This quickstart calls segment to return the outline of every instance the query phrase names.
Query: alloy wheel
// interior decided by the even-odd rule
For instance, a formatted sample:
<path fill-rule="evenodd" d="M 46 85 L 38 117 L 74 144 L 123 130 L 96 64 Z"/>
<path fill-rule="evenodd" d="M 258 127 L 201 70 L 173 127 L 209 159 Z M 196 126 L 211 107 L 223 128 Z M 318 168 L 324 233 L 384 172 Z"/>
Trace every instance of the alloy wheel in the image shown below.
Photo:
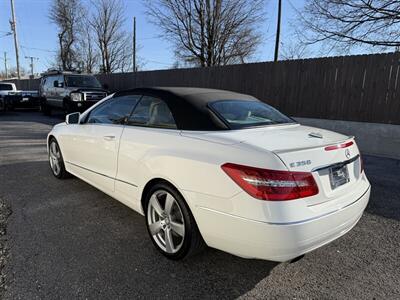
<path fill-rule="evenodd" d="M 168 192 L 164 190 L 157 190 L 151 195 L 148 206 L 147 217 L 148 227 L 152 237 L 161 250 L 169 254 L 173 254 L 179 251 L 183 244 L 185 236 L 185 223 L 182 211 L 176 199 Z"/>
<path fill-rule="evenodd" d="M 61 153 L 59 148 L 56 142 L 52 141 L 49 148 L 49 159 L 51 168 L 53 172 L 56 176 L 60 175 L 61 169 Z"/>

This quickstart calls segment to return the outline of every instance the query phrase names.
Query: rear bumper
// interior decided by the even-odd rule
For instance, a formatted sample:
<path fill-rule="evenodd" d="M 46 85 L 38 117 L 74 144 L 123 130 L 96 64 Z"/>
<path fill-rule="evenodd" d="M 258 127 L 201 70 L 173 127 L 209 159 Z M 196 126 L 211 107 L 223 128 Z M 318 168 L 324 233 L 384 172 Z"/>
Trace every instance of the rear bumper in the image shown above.
<path fill-rule="evenodd" d="M 229 214 L 203 207 L 197 207 L 195 216 L 201 232 L 207 244 L 212 247 L 222 250 L 241 257 L 262 259 L 282 262 L 290 260 L 303 254 L 309 252 L 334 240 L 343 235 L 356 225 L 368 203 L 370 195 L 370 185 L 368 189 L 358 198 L 343 207 L 337 209 L 314 218 L 301 221 L 286 223 L 272 223 L 257 221 Z"/>
<path fill-rule="evenodd" d="M 26 96 L 17 95 L 15 96 L 10 96 L 6 97 L 6 103 L 9 107 L 16 108 L 36 108 L 40 107 L 41 101 L 42 100 L 38 97 Z"/>

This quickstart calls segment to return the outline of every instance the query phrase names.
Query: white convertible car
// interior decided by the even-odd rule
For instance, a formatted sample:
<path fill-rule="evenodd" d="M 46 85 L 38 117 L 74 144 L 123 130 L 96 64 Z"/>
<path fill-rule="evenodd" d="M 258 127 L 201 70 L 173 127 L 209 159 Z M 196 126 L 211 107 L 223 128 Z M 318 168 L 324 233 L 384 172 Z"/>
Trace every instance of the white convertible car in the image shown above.
<path fill-rule="evenodd" d="M 354 138 L 320 129 L 303 126 L 266 104 L 251 96 L 227 91 L 195 88 L 141 88 L 117 93 L 107 97 L 82 114 L 74 113 L 67 116 L 65 123 L 56 125 L 48 135 L 48 148 L 50 165 L 54 176 L 61 179 L 73 174 L 145 216 L 149 235 L 156 248 L 168 258 L 181 259 L 201 250 L 205 245 L 243 257 L 280 261 L 288 261 L 328 243 L 348 232 L 360 219 L 370 197 L 370 185 L 363 170 L 363 164 Z"/>

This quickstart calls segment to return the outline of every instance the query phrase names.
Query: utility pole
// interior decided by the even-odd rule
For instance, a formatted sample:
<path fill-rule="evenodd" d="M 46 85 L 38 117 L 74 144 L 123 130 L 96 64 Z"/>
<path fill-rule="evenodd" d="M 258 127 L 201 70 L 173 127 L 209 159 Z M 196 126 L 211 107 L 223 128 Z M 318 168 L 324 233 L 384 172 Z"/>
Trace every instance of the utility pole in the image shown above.
<path fill-rule="evenodd" d="M 276 62 L 278 61 L 279 51 L 280 35 L 281 17 L 282 0 L 278 0 L 278 8 L 277 25 L 276 37 L 275 48 L 274 61 Z"/>
<path fill-rule="evenodd" d="M 37 57 L 29 56 L 25 56 L 26 59 L 30 59 L 31 74 L 33 78 L 34 74 L 34 65 L 33 60 L 36 59 L 34 60 L 39 60 L 39 58 Z"/>
<path fill-rule="evenodd" d="M 7 61 L 8 60 L 7 57 L 7 52 L 4 52 L 4 60 L 5 72 L 5 76 L 6 80 L 8 78 L 8 74 Z"/>
<path fill-rule="evenodd" d="M 133 72 L 136 72 L 136 17 L 134 17 L 133 20 L 133 59 Z"/>
<path fill-rule="evenodd" d="M 20 74 L 19 55 L 19 51 L 17 34 L 16 21 L 14 4 L 14 0 L 11 0 L 12 19 L 12 21 L 10 21 L 12 31 L 14 35 L 14 41 L 16 58 L 17 72 L 17 76 L 19 80 L 20 78 Z"/>

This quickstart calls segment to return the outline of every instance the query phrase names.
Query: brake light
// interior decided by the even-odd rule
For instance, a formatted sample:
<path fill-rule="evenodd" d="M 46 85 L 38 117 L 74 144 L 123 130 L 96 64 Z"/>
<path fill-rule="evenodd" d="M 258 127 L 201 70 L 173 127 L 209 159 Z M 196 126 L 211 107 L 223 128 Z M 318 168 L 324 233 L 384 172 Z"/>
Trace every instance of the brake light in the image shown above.
<path fill-rule="evenodd" d="M 350 141 L 348 142 L 336 145 L 329 146 L 325 147 L 325 151 L 337 150 L 338 149 L 346 148 L 354 144 L 353 141 Z"/>
<path fill-rule="evenodd" d="M 301 172 L 281 171 L 257 168 L 230 163 L 226 163 L 221 167 L 226 174 L 247 193 L 257 199 L 272 201 L 281 201 L 292 200 L 312 196 L 318 194 L 318 187 L 312 174 L 308 172 Z"/>

